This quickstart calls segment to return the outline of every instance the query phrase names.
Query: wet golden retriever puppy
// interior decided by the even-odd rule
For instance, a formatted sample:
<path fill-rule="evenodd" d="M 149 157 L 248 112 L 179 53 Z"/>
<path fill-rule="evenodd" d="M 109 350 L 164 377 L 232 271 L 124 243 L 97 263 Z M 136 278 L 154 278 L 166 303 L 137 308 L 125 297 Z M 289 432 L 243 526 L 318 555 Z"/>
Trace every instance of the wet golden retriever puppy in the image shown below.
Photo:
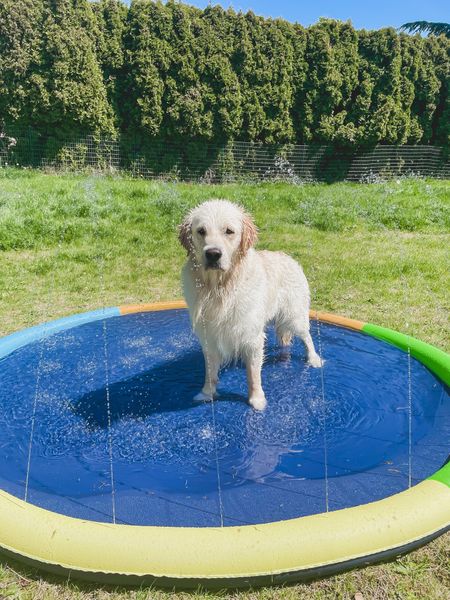
<path fill-rule="evenodd" d="M 266 399 L 261 383 L 261 371 L 264 353 L 265 327 L 270 321 L 274 322 L 280 344 L 288 345 L 296 334 L 306 346 L 308 364 L 314 367 L 322 367 L 322 362 L 316 351 L 310 334 L 309 315 L 310 296 L 308 283 L 301 267 L 296 261 L 282 252 L 256 251 L 253 247 L 257 238 L 257 229 L 251 217 L 240 206 L 225 200 L 210 200 L 191 210 L 179 228 L 179 239 L 189 255 L 182 274 L 183 288 L 193 328 L 200 341 L 205 359 L 205 384 L 195 400 L 212 400 L 216 392 L 219 370 L 222 365 L 237 359 L 243 359 L 247 371 L 249 404 L 258 411 L 266 408 Z"/>

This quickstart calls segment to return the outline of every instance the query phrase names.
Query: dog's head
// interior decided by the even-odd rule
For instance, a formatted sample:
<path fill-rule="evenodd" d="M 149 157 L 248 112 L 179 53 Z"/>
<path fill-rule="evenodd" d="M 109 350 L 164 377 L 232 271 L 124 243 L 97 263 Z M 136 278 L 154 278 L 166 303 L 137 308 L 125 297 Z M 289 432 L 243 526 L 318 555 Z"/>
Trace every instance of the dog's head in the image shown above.
<path fill-rule="evenodd" d="M 179 228 L 179 238 L 181 243 L 199 266 L 207 270 L 229 271 L 247 252 L 255 244 L 257 237 L 257 229 L 251 217 L 241 207 L 226 200 L 210 200 L 193 209 L 187 216 Z"/>

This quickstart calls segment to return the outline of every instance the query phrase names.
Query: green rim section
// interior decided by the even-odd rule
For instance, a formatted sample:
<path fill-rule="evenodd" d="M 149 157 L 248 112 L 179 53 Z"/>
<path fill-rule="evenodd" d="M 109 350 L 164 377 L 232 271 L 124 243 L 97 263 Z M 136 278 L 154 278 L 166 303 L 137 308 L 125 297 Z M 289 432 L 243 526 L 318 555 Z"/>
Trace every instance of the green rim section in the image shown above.
<path fill-rule="evenodd" d="M 390 343 L 405 351 L 409 348 L 412 356 L 418 359 L 434 373 L 448 386 L 450 386 L 450 355 L 435 347 L 414 338 L 390 329 L 368 323 L 366 323 L 361 330 L 372 336 Z"/>
<path fill-rule="evenodd" d="M 433 475 L 428 478 L 428 479 L 433 480 L 440 482 L 449 487 L 450 487 L 450 462 L 449 462 Z"/>
<path fill-rule="evenodd" d="M 392 344 L 405 351 L 409 349 L 412 356 L 417 359 L 427 367 L 440 379 L 448 386 L 450 386 L 450 355 L 435 347 L 414 338 L 390 329 L 368 323 L 362 327 L 362 331 L 372 336 Z M 450 461 L 428 479 L 438 481 L 450 487 Z"/>

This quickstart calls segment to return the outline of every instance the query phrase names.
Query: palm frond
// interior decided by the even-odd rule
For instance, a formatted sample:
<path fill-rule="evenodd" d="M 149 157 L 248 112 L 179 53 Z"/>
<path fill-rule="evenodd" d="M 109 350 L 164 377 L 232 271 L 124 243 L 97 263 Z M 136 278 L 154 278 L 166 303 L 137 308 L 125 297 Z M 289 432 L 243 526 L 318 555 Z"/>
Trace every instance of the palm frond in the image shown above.
<path fill-rule="evenodd" d="M 449 38 L 450 38 L 450 24 L 446 23 L 438 23 L 423 21 L 417 21 L 415 22 L 406 23 L 399 27 L 400 30 L 405 31 L 411 33 L 427 33 L 438 36 L 442 34 Z"/>

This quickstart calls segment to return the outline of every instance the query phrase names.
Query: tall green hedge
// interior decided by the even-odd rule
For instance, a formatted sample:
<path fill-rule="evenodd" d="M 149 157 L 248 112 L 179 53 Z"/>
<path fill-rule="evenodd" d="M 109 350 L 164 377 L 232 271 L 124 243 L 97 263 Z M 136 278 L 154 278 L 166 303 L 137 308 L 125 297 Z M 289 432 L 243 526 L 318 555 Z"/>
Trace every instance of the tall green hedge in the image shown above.
<path fill-rule="evenodd" d="M 279 19 L 266 19 L 249 12 L 245 14 L 214 5 L 202 10 L 174 1 L 133 0 L 129 8 L 119 0 L 0 0 L 0 129 L 28 128 L 63 139 L 86 134 L 112 136 L 123 132 L 141 140 L 206 140 L 221 143 L 234 139 L 280 144 L 293 143 L 328 143 L 351 147 L 378 144 L 450 144 L 449 78 L 450 72 L 450 41 L 445 36 L 424 38 L 398 33 L 392 28 L 375 31 L 355 30 L 351 23 L 325 19 L 308 28 Z"/>

